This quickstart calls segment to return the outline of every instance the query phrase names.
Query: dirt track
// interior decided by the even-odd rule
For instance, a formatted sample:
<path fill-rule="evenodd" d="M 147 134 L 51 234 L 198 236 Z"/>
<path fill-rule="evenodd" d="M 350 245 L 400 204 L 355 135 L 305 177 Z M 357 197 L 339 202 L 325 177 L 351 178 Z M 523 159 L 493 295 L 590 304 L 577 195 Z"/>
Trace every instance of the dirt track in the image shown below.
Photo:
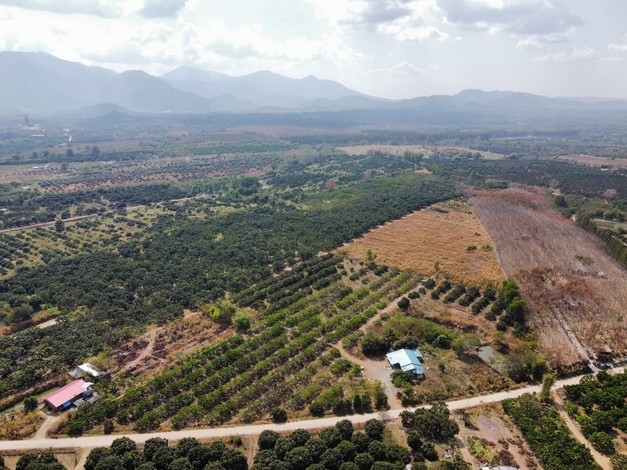
<path fill-rule="evenodd" d="M 222 438 L 233 436 L 257 435 L 266 429 L 282 432 L 289 432 L 299 429 L 316 429 L 334 426 L 340 420 L 347 419 L 354 423 L 363 423 L 370 419 L 381 419 L 385 421 L 391 421 L 398 417 L 405 408 L 397 408 L 390 411 L 340 417 L 331 417 L 299 421 L 295 421 L 279 424 L 265 424 L 215 428 L 198 429 L 140 434 L 125 434 L 137 443 L 143 443 L 150 438 L 159 437 L 173 441 L 177 441 L 184 437 L 193 437 L 199 439 Z M 108 446 L 122 435 L 97 435 L 74 438 L 65 438 L 55 439 L 49 438 L 18 441 L 0 441 L 0 450 L 56 449 L 61 448 L 87 448 Z M 509 398 L 515 398 L 527 393 L 538 393 L 541 388 L 540 384 L 519 389 L 478 396 L 472 398 L 446 402 L 451 411 L 492 403 L 497 403 Z M 584 375 L 557 381 L 553 388 L 561 388 L 565 386 L 579 383 Z M 614 374 L 624 372 L 625 366 L 609 371 Z M 418 408 L 428 408 L 427 404 Z M 416 408 L 406 408 L 411 411 Z"/>

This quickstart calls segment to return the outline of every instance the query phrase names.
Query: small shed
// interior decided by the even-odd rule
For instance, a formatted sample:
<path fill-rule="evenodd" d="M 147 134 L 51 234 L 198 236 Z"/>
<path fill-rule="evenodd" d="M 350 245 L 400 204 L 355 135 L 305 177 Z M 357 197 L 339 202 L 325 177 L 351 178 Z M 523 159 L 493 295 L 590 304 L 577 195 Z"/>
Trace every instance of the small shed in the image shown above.
<path fill-rule="evenodd" d="M 424 368 L 422 364 L 423 357 L 421 352 L 417 349 L 411 349 L 405 348 L 386 354 L 387 359 L 391 366 L 402 370 L 406 372 L 411 372 L 420 378 L 424 378 L 426 376 Z"/>
<path fill-rule="evenodd" d="M 43 400 L 47 408 L 53 411 L 61 411 L 67 409 L 80 399 L 89 397 L 93 395 L 93 383 L 86 382 L 82 379 L 78 379 L 69 383 L 60 389 L 48 395 Z"/>
<path fill-rule="evenodd" d="M 75 378 L 79 378 L 82 376 L 87 375 L 95 379 L 97 379 L 105 376 L 106 374 L 101 371 L 90 363 L 84 363 L 74 368 L 70 373 L 69 371 L 69 375 Z"/>

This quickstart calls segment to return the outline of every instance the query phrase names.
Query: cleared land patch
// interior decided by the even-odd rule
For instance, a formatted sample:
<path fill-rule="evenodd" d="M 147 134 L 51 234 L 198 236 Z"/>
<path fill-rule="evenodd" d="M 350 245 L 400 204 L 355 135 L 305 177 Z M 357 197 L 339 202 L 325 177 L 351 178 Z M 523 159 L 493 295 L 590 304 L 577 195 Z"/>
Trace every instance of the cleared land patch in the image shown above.
<path fill-rule="evenodd" d="M 426 147 L 422 145 L 395 145 L 373 144 L 367 145 L 360 145 L 340 147 L 339 150 L 342 150 L 352 155 L 365 155 L 376 152 L 380 152 L 400 156 L 407 152 L 423 153 L 427 158 L 434 153 L 445 152 L 463 153 L 466 152 L 474 154 L 480 154 L 482 158 L 491 159 L 499 159 L 504 158 L 502 154 L 491 152 L 472 149 L 466 147 L 448 146 L 432 146 Z"/>
<path fill-rule="evenodd" d="M 491 405 L 465 410 L 457 414 L 460 428 L 460 436 L 468 453 L 467 460 L 479 465 L 487 463 L 491 465 L 514 466 L 523 470 L 532 470 L 539 467 L 537 459 L 509 418 L 502 411 L 500 406 Z"/>
<path fill-rule="evenodd" d="M 379 227 L 371 231 L 344 247 L 350 257 L 363 260 L 370 249 L 377 263 L 432 276 L 437 270 L 448 273 L 454 278 L 460 281 L 476 283 L 501 281 L 504 276 L 494 251 L 490 237 L 472 211 L 463 203 L 450 201 L 411 214 L 401 219 Z"/>
<path fill-rule="evenodd" d="M 552 210 L 541 193 L 520 189 L 509 189 L 497 192 L 481 192 L 470 198 L 470 204 L 494 240 L 499 258 L 507 275 L 518 282 L 529 307 L 529 321 L 536 330 L 540 344 L 552 363 L 572 363 L 591 355 L 595 344 L 606 343 L 621 353 L 627 351 L 627 270 L 611 257 L 602 241 Z"/>
<path fill-rule="evenodd" d="M 572 161 L 592 166 L 603 166 L 615 168 L 627 168 L 627 159 L 615 158 L 601 157 L 589 155 L 566 155 L 558 157 L 561 159 Z"/>

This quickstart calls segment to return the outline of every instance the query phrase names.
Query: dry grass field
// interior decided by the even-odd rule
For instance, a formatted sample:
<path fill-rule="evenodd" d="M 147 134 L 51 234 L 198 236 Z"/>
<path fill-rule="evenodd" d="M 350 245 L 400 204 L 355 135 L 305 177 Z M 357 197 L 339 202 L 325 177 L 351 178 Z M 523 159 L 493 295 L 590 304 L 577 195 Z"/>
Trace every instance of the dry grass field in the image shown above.
<path fill-rule="evenodd" d="M 465 203 L 449 202 L 413 213 L 403 218 L 381 226 L 369 232 L 362 237 L 343 247 L 352 259 L 365 260 L 367 251 L 371 249 L 377 263 L 430 276 L 436 273 L 436 262 L 441 273 L 447 273 L 455 280 L 477 284 L 485 282 L 498 282 L 503 279 L 503 272 L 496 257 L 491 239 L 478 220 Z M 469 251 L 468 247 L 477 247 Z"/>
<path fill-rule="evenodd" d="M 470 198 L 470 204 L 495 243 L 498 256 L 507 275 L 519 283 L 530 310 L 530 323 L 535 328 L 540 344 L 552 363 L 571 363 L 592 354 L 594 344 L 607 343 L 620 352 L 627 352 L 627 270 L 612 258 L 602 241 L 551 210 L 543 193 L 522 189 L 508 189 L 497 192 L 479 192 Z"/>
<path fill-rule="evenodd" d="M 600 157 L 588 155 L 565 155 L 558 158 L 584 164 L 591 166 L 604 166 L 614 168 L 627 168 L 627 159 L 615 158 Z"/>

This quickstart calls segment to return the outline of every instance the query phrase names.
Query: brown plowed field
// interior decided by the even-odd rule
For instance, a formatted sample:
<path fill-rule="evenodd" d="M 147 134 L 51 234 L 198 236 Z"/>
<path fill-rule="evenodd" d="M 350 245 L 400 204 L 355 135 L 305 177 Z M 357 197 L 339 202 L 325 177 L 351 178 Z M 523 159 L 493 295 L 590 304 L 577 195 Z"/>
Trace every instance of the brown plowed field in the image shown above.
<path fill-rule="evenodd" d="M 372 250 L 377 263 L 428 275 L 434 274 L 436 270 L 434 264 L 438 261 L 440 271 L 448 273 L 456 280 L 478 284 L 485 282 L 498 282 L 503 279 L 503 272 L 495 255 L 491 239 L 474 214 L 452 210 L 446 213 L 430 209 L 424 209 L 370 231 L 362 237 L 344 247 L 352 259 L 365 260 L 368 249 Z M 477 250 L 467 251 L 468 246 L 475 246 Z"/>
<path fill-rule="evenodd" d="M 552 363 L 570 363 L 592 354 L 595 344 L 606 343 L 622 353 L 627 352 L 627 269 L 614 260 L 603 242 L 596 236 L 578 227 L 552 210 L 541 192 L 519 189 L 508 189 L 497 192 L 480 192 L 470 198 L 471 206 L 494 241 L 499 258 L 507 275 L 518 282 L 529 307 L 529 320 L 536 332 L 541 345 Z"/>

